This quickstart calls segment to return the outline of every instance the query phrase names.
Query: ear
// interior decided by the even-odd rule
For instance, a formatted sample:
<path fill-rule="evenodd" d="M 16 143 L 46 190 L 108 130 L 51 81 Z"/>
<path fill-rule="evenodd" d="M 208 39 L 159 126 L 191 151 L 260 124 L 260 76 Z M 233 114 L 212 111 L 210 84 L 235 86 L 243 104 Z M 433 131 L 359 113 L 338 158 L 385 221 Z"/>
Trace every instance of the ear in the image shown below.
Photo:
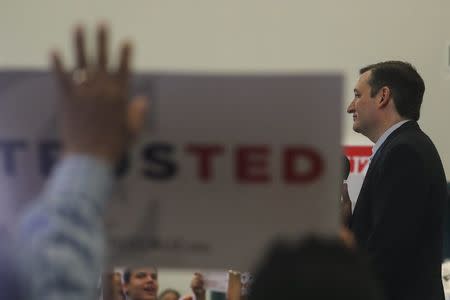
<path fill-rule="evenodd" d="M 389 87 L 385 86 L 379 90 L 379 91 L 377 95 L 377 103 L 379 108 L 385 108 L 389 103 L 392 99 L 391 98 L 391 92 Z"/>

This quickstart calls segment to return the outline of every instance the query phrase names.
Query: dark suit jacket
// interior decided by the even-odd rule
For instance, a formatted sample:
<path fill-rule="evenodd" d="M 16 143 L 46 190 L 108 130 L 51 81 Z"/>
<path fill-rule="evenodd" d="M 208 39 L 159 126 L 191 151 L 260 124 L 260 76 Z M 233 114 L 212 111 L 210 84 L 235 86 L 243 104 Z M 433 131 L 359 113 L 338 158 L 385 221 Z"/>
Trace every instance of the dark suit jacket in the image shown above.
<path fill-rule="evenodd" d="M 441 277 L 441 269 L 443 242 L 443 222 L 447 195 L 445 174 L 439 155 L 431 140 L 419 127 L 416 122 L 409 121 L 393 132 L 380 147 L 371 162 L 363 184 L 349 225 L 360 247 L 369 253 L 373 268 L 383 287 L 387 299 L 392 300 L 404 299 L 411 300 L 439 300 L 444 299 Z"/>

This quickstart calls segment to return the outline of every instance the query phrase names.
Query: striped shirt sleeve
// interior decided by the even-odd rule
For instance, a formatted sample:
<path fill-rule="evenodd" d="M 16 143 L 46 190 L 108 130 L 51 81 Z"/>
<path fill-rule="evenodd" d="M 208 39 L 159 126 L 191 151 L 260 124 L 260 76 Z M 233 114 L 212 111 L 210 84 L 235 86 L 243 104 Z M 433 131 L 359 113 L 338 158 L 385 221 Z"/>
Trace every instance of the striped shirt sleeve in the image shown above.
<path fill-rule="evenodd" d="M 35 205 L 23 217 L 20 228 L 19 241 L 23 254 L 24 270 L 31 276 L 31 299 L 61 300 L 80 299 L 95 299 L 97 282 L 102 270 L 104 255 L 103 215 L 105 203 L 110 197 L 114 181 L 112 167 L 106 163 L 88 156 L 68 156 L 57 165 L 47 184 Z"/>

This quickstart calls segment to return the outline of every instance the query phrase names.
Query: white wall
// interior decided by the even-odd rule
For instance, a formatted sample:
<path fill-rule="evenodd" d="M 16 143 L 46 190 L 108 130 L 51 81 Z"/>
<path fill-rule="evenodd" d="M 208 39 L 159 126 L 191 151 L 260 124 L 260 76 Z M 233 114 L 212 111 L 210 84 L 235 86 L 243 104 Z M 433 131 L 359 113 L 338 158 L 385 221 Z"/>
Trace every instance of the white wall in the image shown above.
<path fill-rule="evenodd" d="M 450 2 L 446 0 L 322 0 L 286 1 L 278 0 L 176 1 L 172 0 L 148 1 L 79 0 L 75 1 L 51 0 L 30 1 L 18 0 L 1 0 L 0 5 L 0 67 L 46 67 L 48 50 L 55 46 L 68 50 L 68 31 L 76 21 L 87 22 L 91 27 L 99 20 L 107 20 L 113 26 L 115 43 L 119 37 L 131 37 L 136 42 L 137 50 L 135 65 L 139 70 L 261 71 L 342 71 L 347 79 L 342 114 L 345 118 L 342 143 L 369 144 L 368 140 L 351 132 L 351 118 L 343 113 L 350 100 L 358 68 L 367 64 L 389 59 L 400 59 L 413 62 L 426 81 L 427 89 L 422 111 L 421 126 L 431 136 L 440 152 L 448 178 L 450 178 L 450 141 L 449 137 L 450 93 L 450 69 L 445 67 L 445 48 L 450 41 Z M 325 121 L 318 114 L 317 122 Z"/>
<path fill-rule="evenodd" d="M 159 285 L 159 291 L 161 292 L 167 288 L 176 289 L 183 296 L 192 294 L 190 287 L 191 280 L 193 276 L 194 270 L 187 270 L 165 269 L 158 269 Z"/>
<path fill-rule="evenodd" d="M 450 141 L 447 137 L 447 116 L 450 111 L 450 69 L 445 67 L 445 47 L 450 41 L 450 2 L 445 0 L 339 0 L 270 1 L 266 0 L 190 1 L 138 1 L 84 0 L 69 1 L 53 0 L 28 1 L 20 0 L 2 0 L 0 7 L 0 67 L 46 67 L 48 49 L 55 46 L 68 49 L 69 45 L 67 33 L 75 22 L 87 22 L 91 27 L 99 20 L 106 20 L 113 25 L 114 42 L 123 37 L 131 37 L 138 45 L 135 63 L 137 70 L 261 71 L 287 71 L 296 72 L 308 70 L 343 71 L 347 79 L 345 96 L 348 100 L 343 109 L 350 100 L 358 68 L 369 63 L 390 59 L 404 59 L 415 64 L 426 81 L 427 89 L 422 114 L 421 125 L 432 137 L 441 153 L 447 174 L 450 174 Z M 351 131 L 351 117 L 345 116 L 343 142 L 363 144 L 369 142 L 363 137 L 358 136 Z M 317 115 L 318 122 L 324 121 Z"/>
<path fill-rule="evenodd" d="M 368 140 L 351 132 L 351 117 L 344 115 L 344 109 L 351 99 L 353 86 L 358 68 L 367 64 L 388 59 L 400 59 L 412 62 L 424 77 L 427 87 L 420 124 L 435 142 L 444 162 L 446 173 L 450 175 L 450 140 L 447 133 L 448 115 L 450 111 L 450 69 L 445 67 L 446 60 L 445 49 L 450 42 L 450 2 L 445 0 L 339 0 L 311 0 L 297 1 L 239 0 L 215 1 L 208 0 L 186 1 L 165 0 L 155 1 L 79 0 L 75 1 L 47 0 L 34 1 L 16 0 L 2 0 L 0 4 L 0 67 L 46 67 L 48 50 L 55 46 L 67 50 L 69 46 L 67 33 L 75 22 L 85 22 L 92 27 L 98 20 L 107 20 L 114 29 L 114 42 L 123 37 L 130 37 L 136 42 L 137 50 L 135 65 L 138 70 L 276 71 L 342 71 L 346 76 L 345 103 L 341 112 L 345 118 L 343 133 L 343 143 L 368 144 Z M 317 115 L 317 122 L 324 121 Z"/>

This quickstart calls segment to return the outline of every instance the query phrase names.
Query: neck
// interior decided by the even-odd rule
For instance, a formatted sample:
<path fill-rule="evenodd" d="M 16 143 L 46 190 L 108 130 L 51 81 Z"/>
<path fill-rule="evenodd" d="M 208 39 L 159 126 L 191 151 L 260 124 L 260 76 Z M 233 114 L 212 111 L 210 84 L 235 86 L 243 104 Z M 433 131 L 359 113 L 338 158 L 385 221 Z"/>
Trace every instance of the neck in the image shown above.
<path fill-rule="evenodd" d="M 374 143 L 376 143 L 381 136 L 391 127 L 396 124 L 402 121 L 408 120 L 407 118 L 401 117 L 397 115 L 391 118 L 388 118 L 384 120 L 380 124 L 376 130 L 369 136 L 367 137 Z"/>

